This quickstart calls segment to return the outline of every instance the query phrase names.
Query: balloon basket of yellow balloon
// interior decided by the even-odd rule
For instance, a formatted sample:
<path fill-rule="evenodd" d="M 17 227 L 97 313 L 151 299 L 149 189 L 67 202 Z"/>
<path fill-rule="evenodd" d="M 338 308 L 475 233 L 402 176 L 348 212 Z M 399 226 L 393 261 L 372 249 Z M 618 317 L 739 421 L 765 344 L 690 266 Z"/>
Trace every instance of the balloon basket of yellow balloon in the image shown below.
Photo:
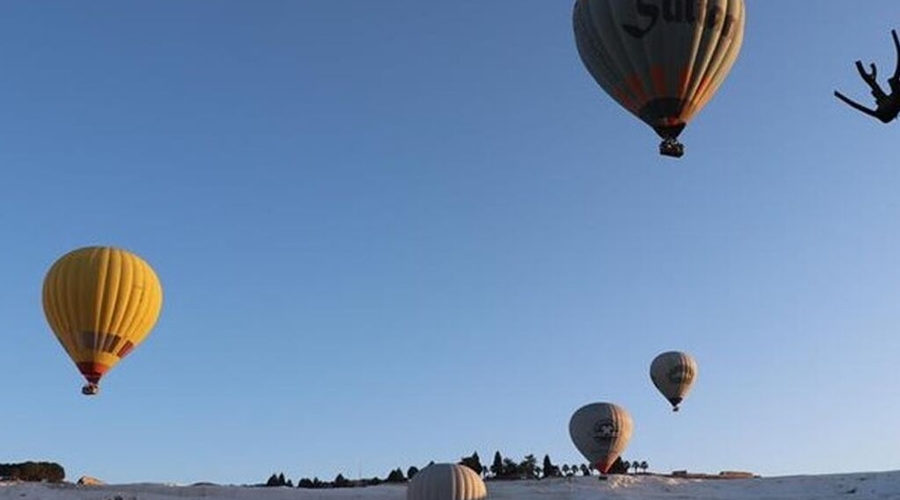
<path fill-rule="evenodd" d="M 670 157 L 679 158 L 684 155 L 684 145 L 679 142 L 673 138 L 667 138 L 660 143 L 659 150 L 661 155 Z"/>
<path fill-rule="evenodd" d="M 81 391 L 83 395 L 90 396 L 97 395 L 99 392 L 99 385 L 92 383 L 90 383 L 83 386 Z"/>

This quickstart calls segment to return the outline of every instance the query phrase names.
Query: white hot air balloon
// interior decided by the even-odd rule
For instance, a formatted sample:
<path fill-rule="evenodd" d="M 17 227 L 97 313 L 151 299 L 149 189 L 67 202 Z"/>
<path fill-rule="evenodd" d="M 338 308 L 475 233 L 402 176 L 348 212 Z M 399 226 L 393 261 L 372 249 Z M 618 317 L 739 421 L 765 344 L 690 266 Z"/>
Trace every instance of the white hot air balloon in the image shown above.
<path fill-rule="evenodd" d="M 679 405 L 687 395 L 696 379 L 698 371 L 696 360 L 688 353 L 676 351 L 669 351 L 659 355 L 652 361 L 650 369 L 650 376 L 653 383 L 660 392 L 671 403 L 674 412 L 679 410 Z"/>
<path fill-rule="evenodd" d="M 633 431 L 633 420 L 625 409 L 612 403 L 600 402 L 586 405 L 577 410 L 571 418 L 569 425 L 570 436 L 577 449 L 598 471 L 605 474 L 627 446 Z"/>
<path fill-rule="evenodd" d="M 436 463 L 428 466 L 418 472 L 408 484 L 407 493 L 407 500 L 480 500 L 487 497 L 487 489 L 480 476 L 471 469 L 463 465 L 448 463 Z"/>
<path fill-rule="evenodd" d="M 723 82 L 737 58 L 742 44 L 745 21 L 745 0 L 575 0 L 573 12 L 573 25 L 578 52 L 586 68 L 603 90 L 623 107 L 654 129 L 663 140 L 659 153 L 679 158 L 684 151 L 677 138 L 687 124 L 712 97 Z"/>

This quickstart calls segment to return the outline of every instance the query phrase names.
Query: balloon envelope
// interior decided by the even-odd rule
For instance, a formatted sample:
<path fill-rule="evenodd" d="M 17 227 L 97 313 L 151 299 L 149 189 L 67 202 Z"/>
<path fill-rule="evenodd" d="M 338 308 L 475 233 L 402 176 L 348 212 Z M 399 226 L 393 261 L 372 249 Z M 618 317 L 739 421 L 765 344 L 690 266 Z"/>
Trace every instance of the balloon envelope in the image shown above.
<path fill-rule="evenodd" d="M 600 402 L 586 405 L 578 409 L 571 418 L 569 425 L 570 436 L 577 449 L 596 469 L 605 474 L 627 446 L 633 431 L 633 422 L 631 417 L 625 409 L 612 403 Z"/>
<path fill-rule="evenodd" d="M 736 60 L 742 44 L 745 21 L 744 0 L 576 0 L 573 13 L 573 24 L 578 53 L 586 68 L 603 90 L 622 106 L 650 126 L 664 139 L 673 143 L 686 125 L 711 98 L 722 83 Z"/>
<path fill-rule="evenodd" d="M 407 500 L 477 500 L 484 499 L 487 495 L 486 487 L 480 476 L 471 469 L 463 465 L 447 463 L 436 463 L 426 467 L 414 476 L 407 487 Z"/>
<path fill-rule="evenodd" d="M 133 253 L 113 247 L 87 247 L 72 251 L 56 261 L 46 275 L 43 286 L 43 306 L 47 321 L 59 341 L 88 383 L 82 391 L 86 394 L 96 393 L 100 379 L 147 337 L 158 318 L 162 303 L 162 288 L 154 271 L 145 261 Z"/>
<path fill-rule="evenodd" d="M 659 355 L 652 361 L 650 369 L 650 376 L 653 383 L 660 392 L 673 405 L 673 411 L 678 411 L 679 405 L 687 395 L 696 379 L 698 371 L 696 360 L 688 353 L 677 351 L 669 351 Z"/>

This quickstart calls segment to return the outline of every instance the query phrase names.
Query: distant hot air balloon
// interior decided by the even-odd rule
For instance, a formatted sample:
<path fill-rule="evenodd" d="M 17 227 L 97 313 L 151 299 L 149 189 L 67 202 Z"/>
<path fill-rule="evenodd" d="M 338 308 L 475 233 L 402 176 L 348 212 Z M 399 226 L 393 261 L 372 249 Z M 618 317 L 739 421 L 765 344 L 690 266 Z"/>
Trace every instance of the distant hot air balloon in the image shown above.
<path fill-rule="evenodd" d="M 677 138 L 687 123 L 710 99 L 722 83 L 736 60 L 742 44 L 745 20 L 744 0 L 575 0 L 573 22 L 578 52 L 585 66 L 600 86 L 623 107 L 653 128 L 662 139 L 660 154 L 680 158 L 684 150 Z"/>
<path fill-rule="evenodd" d="M 160 283 L 153 269 L 137 255 L 121 249 L 109 247 L 87 247 L 72 251 L 56 261 L 46 275 L 43 287 L 43 306 L 47 320 L 59 341 L 88 383 L 81 391 L 88 396 L 98 393 L 100 378 L 147 337 L 158 318 L 162 303 L 162 291 Z"/>
<path fill-rule="evenodd" d="M 436 463 L 428 466 L 421 470 L 410 480 L 407 490 L 407 500 L 480 500 L 486 498 L 487 494 L 486 486 L 478 474 L 468 467 L 463 465 L 448 463 Z"/>
<path fill-rule="evenodd" d="M 655 386 L 672 405 L 674 411 L 679 411 L 679 405 L 689 392 L 696 378 L 698 371 L 696 360 L 689 354 L 675 351 L 661 353 L 652 361 L 650 369 L 650 377 Z"/>
<path fill-rule="evenodd" d="M 631 437 L 633 429 L 633 422 L 631 417 L 625 409 L 612 403 L 600 402 L 586 405 L 577 410 L 571 418 L 569 425 L 570 436 L 577 449 L 598 471 L 605 474 L 625 449 Z"/>

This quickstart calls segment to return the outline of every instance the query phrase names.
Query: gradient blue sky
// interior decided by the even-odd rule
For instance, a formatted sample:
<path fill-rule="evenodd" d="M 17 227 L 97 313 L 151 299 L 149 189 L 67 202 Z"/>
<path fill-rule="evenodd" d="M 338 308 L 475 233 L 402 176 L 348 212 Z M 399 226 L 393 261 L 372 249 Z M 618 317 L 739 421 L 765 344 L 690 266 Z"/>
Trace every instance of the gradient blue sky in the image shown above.
<path fill-rule="evenodd" d="M 426 2 L 408 0 L 180 1 L 18 1 L 0 5 L 0 228 L 5 236 L 0 269 L 0 363 L 7 373 L 0 403 L 0 462 L 49 459 L 64 464 L 71 479 L 87 473 L 109 481 L 256 482 L 279 470 L 291 477 L 385 476 L 392 468 L 458 459 L 477 450 L 486 462 L 496 450 L 514 459 L 548 453 L 555 462 L 583 462 L 567 436 L 570 413 L 586 402 L 613 401 L 631 410 L 636 432 L 624 458 L 647 460 L 655 471 L 748 469 L 767 475 L 879 470 L 900 468 L 897 354 L 900 350 L 900 129 L 862 116 L 832 98 L 835 87 L 868 104 L 870 97 L 852 63 L 876 61 L 886 78 L 895 62 L 889 29 L 900 26 L 900 3 L 894 0 L 749 1 L 745 47 L 725 86 L 682 136 L 688 155 L 679 162 L 657 156 L 657 136 L 602 94 L 577 58 L 571 31 L 571 1 L 546 0 Z M 153 264 L 166 289 L 163 313 L 150 339 L 106 377 L 98 398 L 80 396 L 81 379 L 45 323 L 39 297 L 45 271 L 65 251 L 90 244 L 125 246 Z M 646 374 L 652 357 L 669 348 L 691 351 L 700 362 L 700 379 L 680 414 L 671 413 Z"/>

